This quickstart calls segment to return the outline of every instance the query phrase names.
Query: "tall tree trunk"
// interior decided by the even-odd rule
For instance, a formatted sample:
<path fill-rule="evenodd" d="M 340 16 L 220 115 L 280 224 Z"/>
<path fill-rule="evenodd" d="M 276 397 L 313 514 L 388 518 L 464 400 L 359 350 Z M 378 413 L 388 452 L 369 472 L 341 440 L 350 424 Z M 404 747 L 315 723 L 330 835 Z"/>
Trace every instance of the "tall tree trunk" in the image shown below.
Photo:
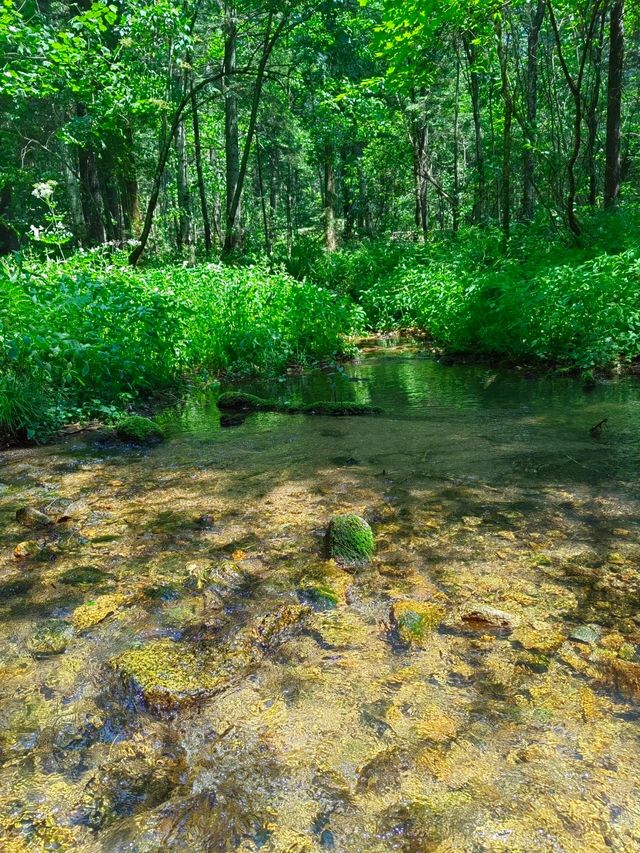
<path fill-rule="evenodd" d="M 191 199 L 189 189 L 188 160 L 185 123 L 184 118 L 178 124 L 175 137 L 177 198 L 178 204 L 178 247 L 181 249 L 186 248 L 189 252 L 193 249 Z"/>
<path fill-rule="evenodd" d="M 238 102 L 233 76 L 236 70 L 237 36 L 237 22 L 235 4 L 227 1 L 224 7 L 224 73 L 223 82 L 225 125 L 226 198 L 225 251 L 233 251 L 242 241 L 241 226 L 242 213 L 240 198 L 234 207 L 234 202 L 240 174 L 240 158 L 238 116 Z"/>
<path fill-rule="evenodd" d="M 71 144 L 63 146 L 61 158 L 62 161 L 73 232 L 76 242 L 81 243 L 86 239 L 86 229 L 82 201 L 82 195 L 79 177 L 79 167 L 77 147 Z"/>
<path fill-rule="evenodd" d="M 326 247 L 329 252 L 335 252 L 337 248 L 336 223 L 335 213 L 336 195 L 335 169 L 334 158 L 334 149 L 332 143 L 327 143 L 324 154 L 324 184 L 323 188 L 324 210 L 324 219 L 325 241 Z"/>
<path fill-rule="evenodd" d="M 192 121 L 194 137 L 194 153 L 201 212 L 203 224 L 203 229 L 205 249 L 207 253 L 211 251 L 212 247 L 211 228 L 207 201 L 206 188 L 204 178 L 201 141 L 197 97 L 193 91 L 193 86 L 191 86 L 191 99 Z"/>
<path fill-rule="evenodd" d="M 271 245 L 269 223 L 266 204 L 263 175 L 262 162 L 259 137 L 256 129 L 255 138 L 255 147 L 257 166 L 258 185 L 261 205 L 265 244 L 265 249 L 267 256 L 271 256 Z"/>
<path fill-rule="evenodd" d="M 513 105 L 508 74 L 508 60 L 503 27 L 504 17 L 507 13 L 507 4 L 504 3 L 501 13 L 497 14 L 495 20 L 495 29 L 501 80 L 501 94 L 504 111 L 503 132 L 501 188 L 500 193 L 501 223 L 502 227 L 504 248 L 506 248 L 510 235 L 510 221 L 511 195 L 510 191 L 511 163 Z"/>
<path fill-rule="evenodd" d="M 535 194 L 535 156 L 538 90 L 538 49 L 540 32 L 545 14 L 546 0 L 538 0 L 535 11 L 532 16 L 527 41 L 526 105 L 526 116 L 525 145 L 523 157 L 523 191 L 522 208 L 523 218 L 530 221 L 534 218 Z"/>
<path fill-rule="evenodd" d="M 453 156 L 453 193 L 452 216 L 452 229 L 455 234 L 459 229 L 459 213 L 460 191 L 459 164 L 459 128 L 460 98 L 460 55 L 457 41 L 455 45 L 456 55 L 456 74 L 454 108 L 454 122 L 453 143 L 454 147 Z"/>
<path fill-rule="evenodd" d="M 139 192 L 134 151 L 133 133 L 130 124 L 125 127 L 125 139 L 127 159 L 123 166 L 121 178 L 121 193 L 125 227 L 125 233 L 130 236 L 137 232 L 140 226 L 141 216 L 139 204 Z"/>
<path fill-rule="evenodd" d="M 619 196 L 621 180 L 621 160 L 620 156 L 622 84 L 624 57 L 624 0 L 615 0 L 610 16 L 610 41 L 607 92 L 607 123 L 605 148 L 606 152 L 604 203 L 607 208 L 614 206 Z"/>
<path fill-rule="evenodd" d="M 585 121 L 587 129 L 587 163 L 589 182 L 588 203 L 592 206 L 596 206 L 598 187 L 596 160 L 596 149 L 599 118 L 598 111 L 600 96 L 602 72 L 602 57 L 606 8 L 600 12 L 600 25 L 598 37 L 595 41 L 592 53 L 592 64 L 594 72 L 591 88 L 591 95 L 585 109 Z"/>
<path fill-rule="evenodd" d="M 466 32 L 463 36 L 463 43 L 469 70 L 469 84 L 472 107 L 474 130 L 476 183 L 472 219 L 474 223 L 482 222 L 484 218 L 485 198 L 485 166 L 482 127 L 480 109 L 480 79 L 477 67 L 477 51 L 473 41 L 473 35 Z"/>

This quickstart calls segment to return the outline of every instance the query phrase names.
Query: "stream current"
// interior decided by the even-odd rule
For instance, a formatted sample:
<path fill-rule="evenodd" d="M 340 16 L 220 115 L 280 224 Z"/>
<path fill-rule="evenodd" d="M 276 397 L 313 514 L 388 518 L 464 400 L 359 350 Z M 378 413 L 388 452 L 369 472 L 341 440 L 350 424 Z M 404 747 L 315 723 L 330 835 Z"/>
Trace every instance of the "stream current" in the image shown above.
<path fill-rule="evenodd" d="M 0 851 L 161 851 L 486 853 L 640 851 L 640 528 L 638 478 L 640 463 L 640 386 L 632 379 L 604 382 L 588 393 L 580 382 L 470 366 L 443 366 L 421 352 L 420 344 L 392 341 L 363 347 L 360 361 L 337 371 L 316 370 L 275 383 L 246 382 L 241 390 L 290 401 L 353 400 L 383 407 L 383 416 L 342 418 L 257 414 L 232 428 L 222 428 L 213 395 L 198 394 L 160 417 L 169 438 L 154 448 L 116 445 L 91 432 L 70 436 L 51 446 L 5 451 L 0 460 Z M 332 516 L 355 512 L 372 524 L 378 548 L 370 566 L 347 569 L 325 558 L 324 533 Z M 394 627 L 394 608 L 428 605 L 441 615 L 431 629 L 404 643 Z M 15 520 L 24 506 L 44 512 L 44 519 Z"/>

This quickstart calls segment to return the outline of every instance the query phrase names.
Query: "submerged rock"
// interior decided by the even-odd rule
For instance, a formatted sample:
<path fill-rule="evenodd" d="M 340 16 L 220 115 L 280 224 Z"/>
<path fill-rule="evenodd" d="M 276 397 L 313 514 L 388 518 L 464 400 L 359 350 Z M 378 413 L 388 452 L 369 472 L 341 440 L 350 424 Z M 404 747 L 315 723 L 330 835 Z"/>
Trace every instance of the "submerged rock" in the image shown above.
<path fill-rule="evenodd" d="M 124 418 L 118 422 L 115 428 L 115 435 L 122 440 L 142 444 L 156 443 L 164 439 L 164 432 L 156 422 L 146 417 L 136 415 L 132 415 Z"/>
<path fill-rule="evenodd" d="M 40 556 L 44 549 L 40 543 L 34 540 L 27 540 L 18 544 L 13 551 L 13 555 L 16 560 L 23 560 L 35 557 Z"/>
<path fill-rule="evenodd" d="M 62 620 L 49 620 L 38 627 L 27 643 L 27 647 L 30 653 L 37 659 L 44 658 L 61 654 L 66 650 L 70 640 L 73 635 L 73 630 L 70 624 Z"/>
<path fill-rule="evenodd" d="M 328 556 L 345 563 L 354 565 L 368 563 L 375 553 L 375 541 L 373 532 L 367 521 L 356 515 L 350 514 L 334 517 L 330 522 L 326 536 L 326 541 Z"/>
<path fill-rule="evenodd" d="M 35 528 L 35 529 L 48 527 L 52 525 L 52 520 L 44 513 L 36 509 L 29 507 L 23 507 L 17 511 L 15 516 L 17 522 L 26 527 Z"/>
<path fill-rule="evenodd" d="M 305 615 L 309 612 L 309 608 L 299 605 L 284 604 L 273 612 L 266 615 L 252 628 L 253 639 L 262 650 L 270 649 L 278 645 L 285 640 L 293 628 L 299 625 Z"/>
<path fill-rule="evenodd" d="M 60 582 L 66 585 L 87 585 L 96 584 L 108 577 L 104 572 L 92 566 L 83 566 L 74 569 L 70 569 L 62 573 L 59 578 Z"/>
<path fill-rule="evenodd" d="M 117 673 L 125 683 L 149 708 L 157 713 L 171 712 L 209 698 L 226 686 L 229 681 L 229 670 L 221 656 L 206 646 L 185 644 L 167 638 L 152 641 L 139 648 L 134 648 L 118 656 L 109 663 L 110 668 Z"/>
<path fill-rule="evenodd" d="M 592 625 L 580 625 L 571 632 L 570 637 L 574 641 L 590 645 L 594 645 L 598 643 L 601 635 L 601 630 L 598 626 Z"/>
<path fill-rule="evenodd" d="M 393 635 L 402 646 L 409 647 L 419 647 L 424 646 L 429 636 L 441 623 L 445 616 L 444 607 L 435 603 L 404 600 L 395 602 L 391 608 L 390 618 Z"/>
<path fill-rule="evenodd" d="M 179 784 L 185 767 L 185 757 L 182 749 L 165 738 L 154 740 L 147 736 L 115 743 L 110 746 L 108 756 L 86 785 L 86 822 L 94 828 L 101 828 L 118 817 L 135 813 L 142 808 L 150 808 L 163 802 Z"/>
<path fill-rule="evenodd" d="M 5 599 L 16 597 L 28 593 L 34 584 L 32 579 L 18 575 L 6 579 L 0 583 L 0 604 Z"/>
<path fill-rule="evenodd" d="M 600 661 L 600 668 L 606 682 L 612 685 L 623 694 L 636 700 L 640 699 L 640 664 L 631 662 L 608 655 Z"/>
<path fill-rule="evenodd" d="M 346 602 L 347 593 L 353 582 L 352 576 L 343 571 L 326 569 L 317 577 L 303 577 L 298 590 L 298 596 L 304 602 L 310 604 L 318 609 L 332 609 Z"/>

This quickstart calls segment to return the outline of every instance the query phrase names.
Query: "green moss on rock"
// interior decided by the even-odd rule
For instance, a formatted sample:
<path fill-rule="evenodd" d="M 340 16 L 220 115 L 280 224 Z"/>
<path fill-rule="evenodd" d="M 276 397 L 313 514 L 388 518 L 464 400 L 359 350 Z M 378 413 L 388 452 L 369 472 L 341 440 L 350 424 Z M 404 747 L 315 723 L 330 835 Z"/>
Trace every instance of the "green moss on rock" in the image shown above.
<path fill-rule="evenodd" d="M 157 713 L 171 712 L 196 703 L 210 697 L 226 686 L 230 677 L 225 668 L 210 649 L 197 646 L 191 646 L 168 639 L 160 639 L 125 652 L 111 661 L 110 666 L 148 707 Z"/>
<path fill-rule="evenodd" d="M 286 406 L 282 410 L 292 414 L 324 415 L 331 416 L 355 416 L 378 415 L 383 413 L 381 408 L 362 403 L 339 401 L 318 401 L 297 406 Z"/>
<path fill-rule="evenodd" d="M 326 536 L 328 556 L 348 564 L 361 564 L 370 561 L 375 551 L 375 542 L 372 529 L 366 521 L 357 515 L 351 514 L 334 517 L 331 521 Z"/>
<path fill-rule="evenodd" d="M 391 621 L 392 629 L 398 642 L 405 647 L 416 647 L 424 646 L 429 636 L 440 624 L 444 620 L 445 612 L 443 607 L 436 603 L 404 600 L 395 602 L 391 609 Z"/>
<path fill-rule="evenodd" d="M 145 444 L 159 442 L 164 438 L 164 434 L 162 430 L 156 422 L 146 417 L 136 415 L 132 415 L 124 418 L 118 422 L 115 428 L 115 433 L 119 439 L 140 444 Z"/>
<path fill-rule="evenodd" d="M 369 415 L 381 414 L 383 409 L 366 404 L 354 402 L 332 401 L 316 401 L 311 403 L 295 405 L 287 403 L 279 403 L 274 400 L 262 398 L 255 395 L 239 392 L 225 392 L 218 398 L 217 405 L 220 410 L 226 412 L 276 412 L 282 414 L 296 414 L 342 416 Z"/>
<path fill-rule="evenodd" d="M 240 412 L 275 411 L 278 409 L 278 405 L 275 401 L 261 398 L 255 395 L 239 392 L 226 392 L 221 394 L 217 401 L 217 407 L 222 411 Z"/>

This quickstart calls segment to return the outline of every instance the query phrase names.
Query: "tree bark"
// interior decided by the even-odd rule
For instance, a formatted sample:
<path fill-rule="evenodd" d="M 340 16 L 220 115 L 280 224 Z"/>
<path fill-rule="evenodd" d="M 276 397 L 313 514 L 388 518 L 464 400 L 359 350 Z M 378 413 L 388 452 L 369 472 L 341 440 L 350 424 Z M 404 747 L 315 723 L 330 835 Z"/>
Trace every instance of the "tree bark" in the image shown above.
<path fill-rule="evenodd" d="M 235 206 L 234 199 L 239 182 L 240 165 L 238 115 L 238 101 L 233 79 L 236 69 L 237 39 L 237 22 L 235 4 L 224 2 L 224 70 L 223 85 L 225 122 L 226 208 L 225 251 L 233 251 L 241 242 L 241 221 L 242 215 L 240 198 Z"/>
<path fill-rule="evenodd" d="M 606 209 L 614 206 L 620 194 L 621 172 L 620 146 L 621 142 L 621 110 L 624 55 L 624 0 L 615 0 L 610 16 L 610 44 L 607 89 L 607 112 L 605 180 L 604 202 Z"/>
<path fill-rule="evenodd" d="M 324 207 L 324 219 L 325 241 L 326 248 L 330 252 L 335 252 L 337 248 L 336 223 L 335 218 L 336 189 L 335 178 L 334 151 L 332 143 L 328 143 L 325 148 L 324 157 L 324 185 L 323 189 Z"/>
<path fill-rule="evenodd" d="M 568 188 L 566 200 L 566 213 L 568 225 L 575 237 L 579 237 L 582 231 L 575 209 L 576 205 L 577 187 L 575 172 L 575 166 L 579 156 L 582 143 L 582 137 L 581 133 L 583 112 L 582 103 L 582 84 L 587 56 L 591 49 L 594 30 L 599 13 L 601 0 L 594 0 L 587 29 L 579 56 L 578 76 L 574 79 L 568 68 L 564 55 L 561 36 L 551 0 L 547 0 L 550 17 L 559 60 L 568 86 L 574 101 L 573 143 L 571 152 L 566 165 Z"/>
<path fill-rule="evenodd" d="M 176 174 L 178 209 L 178 247 L 190 251 L 193 243 L 192 236 L 192 224 L 191 201 L 189 186 L 188 164 L 185 121 L 183 117 L 178 124 L 175 136 L 176 162 L 177 169 Z"/>
<path fill-rule="evenodd" d="M 535 11 L 532 16 L 527 42 L 526 106 L 526 136 L 523 160 L 523 191 L 522 208 L 523 218 L 529 221 L 533 219 L 535 210 L 535 156 L 536 134 L 538 91 L 538 49 L 540 32 L 544 17 L 546 0 L 538 0 Z"/>
<path fill-rule="evenodd" d="M 508 74 L 507 55 L 503 29 L 504 17 L 507 11 L 507 7 L 505 2 L 500 13 L 495 16 L 495 29 L 501 81 L 501 95 L 504 109 L 502 165 L 501 186 L 500 194 L 501 222 L 503 234 L 503 244 L 505 249 L 510 236 L 510 225 L 511 195 L 510 191 L 512 138 L 511 134 L 513 115 L 513 105 Z"/>

